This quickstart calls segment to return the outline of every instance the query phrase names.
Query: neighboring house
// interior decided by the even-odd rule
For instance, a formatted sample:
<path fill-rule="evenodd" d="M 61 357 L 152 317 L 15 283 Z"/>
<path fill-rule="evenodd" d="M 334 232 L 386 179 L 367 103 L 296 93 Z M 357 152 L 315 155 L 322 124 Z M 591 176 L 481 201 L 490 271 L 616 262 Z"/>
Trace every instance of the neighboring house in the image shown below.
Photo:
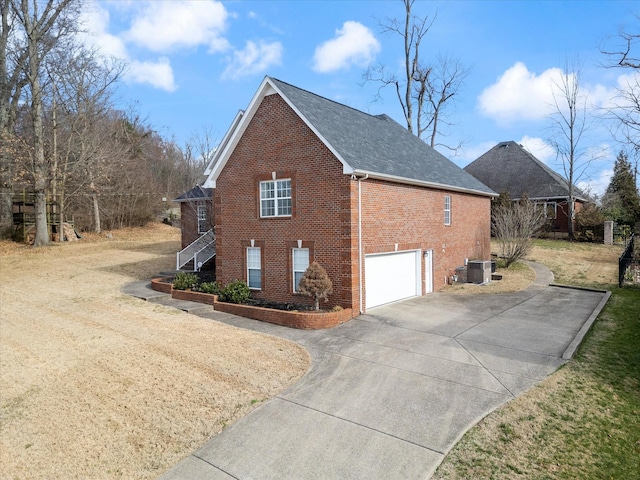
<path fill-rule="evenodd" d="M 368 308 L 408 297 L 422 295 L 442 288 L 466 259 L 490 259 L 490 201 L 494 192 L 385 115 L 373 116 L 269 77 L 265 77 L 244 114 L 237 117 L 216 154 L 211 171 L 202 187 L 213 189 L 216 242 L 216 277 L 223 284 L 239 279 L 247 282 L 254 297 L 288 303 L 311 303 L 312 299 L 296 293 L 298 281 L 309 264 L 315 260 L 325 268 L 333 284 L 333 290 L 326 305 L 353 309 L 354 316 Z"/>
<path fill-rule="evenodd" d="M 525 195 L 545 209 L 546 215 L 550 223 L 552 231 L 562 233 L 568 233 L 568 220 L 569 190 L 567 181 L 536 158 L 521 145 L 513 141 L 499 143 L 463 169 L 496 192 L 501 193 L 508 192 L 512 200 L 518 200 Z M 574 186 L 574 214 L 578 213 L 589 199 L 581 190 Z"/>

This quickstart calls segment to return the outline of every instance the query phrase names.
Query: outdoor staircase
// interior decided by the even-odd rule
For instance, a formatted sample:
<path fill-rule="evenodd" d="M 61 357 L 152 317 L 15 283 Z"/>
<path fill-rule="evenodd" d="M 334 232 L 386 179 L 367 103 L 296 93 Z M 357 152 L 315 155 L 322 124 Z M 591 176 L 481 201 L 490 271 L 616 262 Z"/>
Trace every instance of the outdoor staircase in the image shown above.
<path fill-rule="evenodd" d="M 193 261 L 193 270 L 198 271 L 209 260 L 214 257 L 216 253 L 215 244 L 215 236 L 214 231 L 212 228 L 178 253 L 177 256 L 176 269 L 179 270 L 189 263 Z"/>

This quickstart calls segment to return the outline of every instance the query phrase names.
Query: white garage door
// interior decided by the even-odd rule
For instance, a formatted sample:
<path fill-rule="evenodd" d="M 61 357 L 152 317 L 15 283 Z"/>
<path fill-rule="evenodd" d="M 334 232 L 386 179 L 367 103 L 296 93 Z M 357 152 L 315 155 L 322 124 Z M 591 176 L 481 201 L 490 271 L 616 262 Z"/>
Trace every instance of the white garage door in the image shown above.
<path fill-rule="evenodd" d="M 392 253 L 369 255 L 365 255 L 365 269 L 366 309 L 421 294 L 420 251 L 405 251 Z"/>

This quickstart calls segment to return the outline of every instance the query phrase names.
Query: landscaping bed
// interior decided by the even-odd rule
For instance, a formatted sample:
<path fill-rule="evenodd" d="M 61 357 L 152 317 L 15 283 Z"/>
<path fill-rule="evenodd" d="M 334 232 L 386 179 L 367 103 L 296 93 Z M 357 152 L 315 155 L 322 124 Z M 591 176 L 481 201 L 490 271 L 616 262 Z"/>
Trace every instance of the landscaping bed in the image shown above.
<path fill-rule="evenodd" d="M 312 310 L 312 306 L 277 302 L 257 299 L 250 299 L 244 304 L 239 304 L 219 301 L 217 295 L 190 290 L 179 290 L 172 287 L 172 278 L 153 278 L 151 284 L 153 290 L 171 294 L 173 298 L 212 305 L 214 310 L 288 327 L 302 329 L 319 329 L 330 328 L 348 321 L 355 316 L 352 309 Z"/>

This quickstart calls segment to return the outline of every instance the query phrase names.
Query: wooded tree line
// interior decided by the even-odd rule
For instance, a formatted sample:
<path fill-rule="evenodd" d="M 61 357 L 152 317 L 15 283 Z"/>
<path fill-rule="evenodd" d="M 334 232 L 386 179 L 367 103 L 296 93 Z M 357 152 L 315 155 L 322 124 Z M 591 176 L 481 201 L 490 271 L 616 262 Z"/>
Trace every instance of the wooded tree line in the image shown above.
<path fill-rule="evenodd" d="M 57 213 L 74 219 L 76 228 L 96 231 L 144 224 L 165 209 L 163 198 L 172 199 L 195 184 L 204 169 L 205 157 L 194 158 L 198 145 L 181 148 L 172 141 L 164 139 L 133 110 L 125 111 L 114 109 L 114 95 L 126 67 L 121 61 L 105 57 L 80 43 L 77 36 L 81 29 L 79 18 L 83 0 L 0 0 L 2 28 L 0 35 L 0 231 L 4 237 L 13 233 L 13 199 L 24 196 L 35 204 L 35 245 L 48 244 L 47 202 L 55 201 Z"/>

